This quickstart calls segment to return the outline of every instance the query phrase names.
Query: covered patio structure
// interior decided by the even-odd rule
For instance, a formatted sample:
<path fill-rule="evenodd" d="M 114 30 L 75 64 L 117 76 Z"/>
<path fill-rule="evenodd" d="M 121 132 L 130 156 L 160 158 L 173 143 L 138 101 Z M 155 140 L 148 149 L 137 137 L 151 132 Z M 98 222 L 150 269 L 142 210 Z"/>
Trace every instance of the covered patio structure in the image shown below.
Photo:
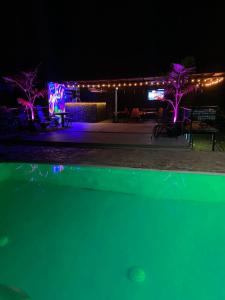
<path fill-rule="evenodd" d="M 164 98 L 164 92 L 167 86 L 172 82 L 168 80 L 166 76 L 158 76 L 154 77 L 145 77 L 129 78 L 94 80 L 89 80 L 69 81 L 58 83 L 51 82 L 48 84 L 49 106 L 49 110 L 50 114 L 68 111 L 74 115 L 74 121 L 94 122 L 103 121 L 107 107 L 107 101 L 101 100 L 97 97 L 98 101 L 86 101 L 86 99 L 82 99 L 81 94 L 86 91 L 99 95 L 103 93 L 106 98 L 109 94 L 114 94 L 113 109 L 114 121 L 118 122 L 118 105 L 120 100 L 119 96 L 119 92 L 133 89 L 134 91 L 141 90 L 144 92 L 146 100 L 148 96 L 147 93 L 156 92 L 156 98 L 150 100 L 155 100 L 155 102 L 163 102 Z M 192 84 L 203 89 L 205 89 L 220 83 L 224 80 L 225 73 L 201 73 L 199 74 L 192 74 L 189 79 Z"/>

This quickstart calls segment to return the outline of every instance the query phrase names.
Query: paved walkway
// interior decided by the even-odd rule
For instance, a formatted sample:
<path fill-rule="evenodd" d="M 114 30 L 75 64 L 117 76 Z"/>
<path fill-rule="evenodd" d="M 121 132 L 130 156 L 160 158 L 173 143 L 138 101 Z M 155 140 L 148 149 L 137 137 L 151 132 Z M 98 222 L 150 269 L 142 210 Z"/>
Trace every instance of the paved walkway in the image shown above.
<path fill-rule="evenodd" d="M 140 168 L 183 171 L 210 172 L 225 173 L 225 153 L 221 152 L 185 151 L 187 150 L 179 151 L 175 149 L 171 150 L 165 149 L 145 149 L 109 148 L 105 149 L 83 148 L 64 147 L 28 146 L 23 146 L 0 146 L 0 161 L 18 161 L 34 163 L 39 162 L 43 163 L 64 164 L 95 165 L 108 166 L 123 167 Z"/>

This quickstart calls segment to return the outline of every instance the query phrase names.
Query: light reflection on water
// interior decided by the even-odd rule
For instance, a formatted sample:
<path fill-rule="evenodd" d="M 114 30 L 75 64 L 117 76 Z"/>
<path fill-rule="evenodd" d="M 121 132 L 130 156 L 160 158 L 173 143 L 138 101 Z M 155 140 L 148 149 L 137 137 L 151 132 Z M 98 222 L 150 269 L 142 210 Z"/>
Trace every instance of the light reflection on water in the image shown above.
<path fill-rule="evenodd" d="M 53 173 L 59 173 L 63 171 L 64 170 L 64 166 L 62 165 L 53 165 L 52 168 Z"/>

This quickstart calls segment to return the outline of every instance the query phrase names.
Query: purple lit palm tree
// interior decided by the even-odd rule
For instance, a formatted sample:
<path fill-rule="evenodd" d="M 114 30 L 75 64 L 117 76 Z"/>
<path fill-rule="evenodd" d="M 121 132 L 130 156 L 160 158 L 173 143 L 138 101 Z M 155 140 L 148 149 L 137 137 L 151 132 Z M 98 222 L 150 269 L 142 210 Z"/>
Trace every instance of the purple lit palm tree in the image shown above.
<path fill-rule="evenodd" d="M 23 93 L 26 99 L 20 98 L 18 99 L 18 103 L 22 104 L 25 108 L 26 110 L 30 110 L 31 115 L 31 119 L 34 120 L 34 103 L 36 99 L 40 97 L 44 97 L 46 95 L 47 91 L 46 89 L 39 89 L 36 87 L 37 83 L 38 67 L 37 67 L 32 71 L 21 72 L 20 74 L 12 76 L 3 77 L 4 80 L 10 84 L 15 87 L 18 87 Z"/>
<path fill-rule="evenodd" d="M 168 75 L 168 85 L 166 89 L 166 96 L 165 101 L 169 102 L 173 108 L 173 121 L 175 124 L 178 118 L 179 107 L 183 96 L 194 91 L 196 89 L 196 85 L 191 84 L 190 79 L 190 75 L 194 72 L 195 68 L 196 67 L 191 67 L 187 68 L 184 66 L 180 64 L 174 64 L 176 63 L 172 64 L 172 68 Z"/>

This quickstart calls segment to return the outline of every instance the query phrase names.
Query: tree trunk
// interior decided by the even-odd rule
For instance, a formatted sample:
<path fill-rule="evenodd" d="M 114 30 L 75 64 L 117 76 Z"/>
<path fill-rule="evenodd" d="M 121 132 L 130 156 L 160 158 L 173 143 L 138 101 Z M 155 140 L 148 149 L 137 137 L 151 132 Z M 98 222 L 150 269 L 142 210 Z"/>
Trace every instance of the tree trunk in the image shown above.
<path fill-rule="evenodd" d="M 174 110 L 173 123 L 176 123 L 178 117 L 179 103 L 178 94 L 176 93 L 175 103 Z"/>

